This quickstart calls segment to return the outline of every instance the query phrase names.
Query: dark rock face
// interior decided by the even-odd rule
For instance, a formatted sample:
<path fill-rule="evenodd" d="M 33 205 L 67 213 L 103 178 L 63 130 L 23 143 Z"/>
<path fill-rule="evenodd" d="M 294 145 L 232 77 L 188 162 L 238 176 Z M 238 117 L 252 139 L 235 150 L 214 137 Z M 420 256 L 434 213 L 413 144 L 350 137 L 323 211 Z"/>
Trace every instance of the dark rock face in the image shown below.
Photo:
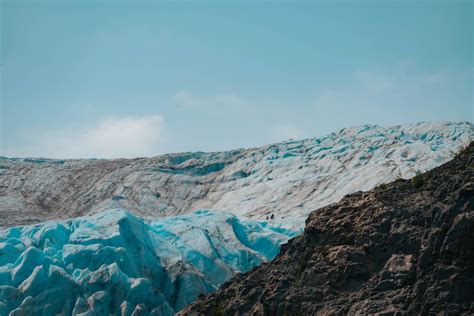
<path fill-rule="evenodd" d="M 340 202 L 320 209 L 312 213 L 307 220 L 304 234 L 285 244 L 277 258 L 247 273 L 237 275 L 217 292 L 201 299 L 183 311 L 182 315 L 300 315 L 355 314 L 407 315 L 416 314 L 474 314 L 474 142 L 451 162 L 418 177 L 416 181 L 399 180 L 364 193 L 357 193 L 347 196 Z"/>

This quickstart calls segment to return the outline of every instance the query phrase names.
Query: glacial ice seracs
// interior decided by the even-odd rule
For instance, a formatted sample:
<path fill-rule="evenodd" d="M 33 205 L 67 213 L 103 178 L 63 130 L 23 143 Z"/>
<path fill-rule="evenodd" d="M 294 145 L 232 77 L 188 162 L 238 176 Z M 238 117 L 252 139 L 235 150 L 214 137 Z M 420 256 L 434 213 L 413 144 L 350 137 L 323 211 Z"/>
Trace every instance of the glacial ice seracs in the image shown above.
<path fill-rule="evenodd" d="M 278 253 L 280 244 L 295 236 L 297 232 L 284 229 L 270 223 L 239 219 L 235 216 L 225 212 L 198 211 L 192 214 L 159 219 L 149 223 L 123 209 L 116 209 L 98 214 L 64 221 L 51 221 L 36 225 L 0 229 L 0 315 L 130 315 L 134 312 L 155 315 L 172 315 L 196 299 L 199 294 L 211 292 L 236 273 L 249 270 L 265 261 L 273 259 Z"/>

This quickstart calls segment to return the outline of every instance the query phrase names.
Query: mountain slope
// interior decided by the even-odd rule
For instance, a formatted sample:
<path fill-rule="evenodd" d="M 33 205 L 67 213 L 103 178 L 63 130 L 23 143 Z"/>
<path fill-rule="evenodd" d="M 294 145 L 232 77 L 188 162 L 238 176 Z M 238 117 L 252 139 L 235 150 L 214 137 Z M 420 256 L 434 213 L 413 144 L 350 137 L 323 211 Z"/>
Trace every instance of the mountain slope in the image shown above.
<path fill-rule="evenodd" d="M 233 215 L 223 212 L 198 211 L 192 214 L 161 219 L 148 223 L 124 210 L 110 210 L 101 214 L 64 221 L 51 221 L 39 225 L 0 229 L 0 315 L 130 315 L 134 314 L 172 315 L 196 299 L 199 294 L 211 292 L 237 272 L 246 271 L 274 258 L 278 252 L 280 244 L 297 234 L 265 222 L 241 221 Z"/>
<path fill-rule="evenodd" d="M 307 220 L 304 233 L 283 246 L 280 254 L 270 263 L 265 264 L 247 273 L 237 275 L 217 292 L 200 300 L 184 311 L 182 315 L 285 315 L 364 314 L 381 313 L 385 315 L 402 314 L 474 314 L 474 142 L 468 147 L 451 162 L 410 180 L 398 180 L 365 193 L 359 192 L 348 196 L 339 202 L 313 212 Z"/>
<path fill-rule="evenodd" d="M 171 154 L 149 158 L 105 160 L 61 160 L 0 158 L 0 227 L 33 223 L 51 219 L 63 219 L 95 213 L 114 208 L 124 208 L 138 215 L 156 217 L 189 213 L 199 209 L 208 209 L 229 211 L 248 218 L 263 219 L 273 213 L 277 221 L 284 222 L 293 227 L 303 227 L 306 216 L 313 210 L 337 201 L 347 194 L 360 190 L 368 190 L 380 183 L 413 176 L 416 172 L 429 170 L 451 159 L 457 151 L 474 137 L 474 126 L 470 123 L 420 123 L 387 128 L 371 125 L 350 128 L 322 137 L 298 141 L 289 141 L 257 148 L 214 153 L 191 153 Z"/>

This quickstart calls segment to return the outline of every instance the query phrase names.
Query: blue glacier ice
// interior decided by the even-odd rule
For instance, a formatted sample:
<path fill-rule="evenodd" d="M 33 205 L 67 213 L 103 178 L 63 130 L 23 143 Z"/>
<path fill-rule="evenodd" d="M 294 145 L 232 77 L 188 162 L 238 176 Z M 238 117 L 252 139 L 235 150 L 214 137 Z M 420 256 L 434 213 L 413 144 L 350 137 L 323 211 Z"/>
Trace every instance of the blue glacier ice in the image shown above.
<path fill-rule="evenodd" d="M 0 315 L 129 315 L 133 314 L 172 315 L 197 298 L 198 294 L 211 292 L 237 272 L 250 270 L 265 261 L 271 260 L 277 255 L 280 245 L 298 234 L 272 223 L 244 220 L 225 212 L 198 211 L 192 214 L 158 219 L 154 221 L 148 221 L 138 217 L 123 209 L 115 209 L 94 215 L 62 221 L 51 221 L 36 225 L 0 229 Z"/>

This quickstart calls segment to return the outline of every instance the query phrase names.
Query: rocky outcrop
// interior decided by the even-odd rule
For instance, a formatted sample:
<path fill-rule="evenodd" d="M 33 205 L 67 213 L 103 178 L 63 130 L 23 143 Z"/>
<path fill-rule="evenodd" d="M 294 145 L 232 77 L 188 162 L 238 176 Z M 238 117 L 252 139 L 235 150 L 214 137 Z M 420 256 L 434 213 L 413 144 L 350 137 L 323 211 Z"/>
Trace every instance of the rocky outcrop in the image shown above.
<path fill-rule="evenodd" d="M 339 202 L 313 212 L 307 220 L 304 234 L 283 245 L 281 252 L 274 260 L 246 273 L 237 275 L 217 292 L 201 299 L 183 311 L 181 315 L 283 315 L 376 314 L 385 315 L 474 314 L 474 142 L 468 147 L 451 162 L 410 180 L 400 180 L 379 186 L 370 192 L 358 192 L 346 197 Z"/>
<path fill-rule="evenodd" d="M 381 182 L 388 182 L 400 177 L 412 177 L 416 172 L 429 170 L 453 158 L 460 147 L 466 145 L 474 135 L 474 126 L 470 123 L 420 123 L 386 128 L 370 125 L 349 128 L 321 137 L 299 141 L 288 141 L 263 147 L 214 153 L 192 153 L 170 154 L 149 158 L 102 160 L 65 160 L 0 158 L 0 226 L 23 225 L 53 219 L 63 219 L 96 213 L 113 208 L 124 208 L 142 216 L 157 217 L 189 213 L 199 209 L 207 209 L 228 211 L 247 218 L 264 219 L 274 213 L 276 221 L 298 227 L 302 227 L 307 216 L 311 211 L 337 201 L 347 194 L 360 190 L 365 191 L 371 189 Z"/>

